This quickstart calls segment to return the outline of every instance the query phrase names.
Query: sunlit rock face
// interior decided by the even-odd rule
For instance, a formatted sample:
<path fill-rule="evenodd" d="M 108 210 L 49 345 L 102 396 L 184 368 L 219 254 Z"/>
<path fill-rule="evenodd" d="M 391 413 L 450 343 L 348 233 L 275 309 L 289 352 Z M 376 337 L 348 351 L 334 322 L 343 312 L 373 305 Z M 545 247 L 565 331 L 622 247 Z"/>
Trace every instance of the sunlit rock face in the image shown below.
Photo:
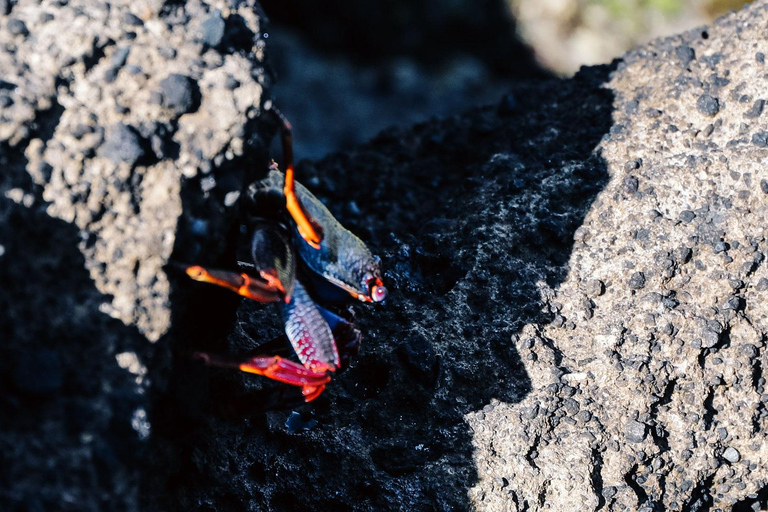
<path fill-rule="evenodd" d="M 729 510 L 738 504 L 765 503 L 768 454 L 768 397 L 765 386 L 768 272 L 765 267 L 768 190 L 766 125 L 763 109 L 766 83 L 765 62 L 767 5 L 763 1 L 710 26 L 643 46 L 625 55 L 606 85 L 614 94 L 613 127 L 598 149 L 611 178 L 577 231 L 565 281 L 545 301 L 557 317 L 549 326 L 529 325 L 515 338 L 534 390 L 518 404 L 495 401 L 483 412 L 467 415 L 473 431 L 480 482 L 470 492 L 478 509 L 590 509 L 604 506 L 610 509 Z"/>
<path fill-rule="evenodd" d="M 249 2 L 93 6 L 0 2 L 10 13 L 0 18 L 0 106 L 0 227 L 0 454 L 0 510 L 436 510 L 727 509 L 737 504 L 766 506 L 765 316 L 762 295 L 768 292 L 765 238 L 768 134 L 763 121 L 765 2 L 703 29 L 641 47 L 610 66 L 587 67 L 571 79 L 519 82 L 490 106 L 408 128 L 386 130 L 365 146 L 297 166 L 297 178 L 381 258 L 388 300 L 358 311 L 356 323 L 363 336 L 361 352 L 310 406 L 290 387 L 233 370 L 207 368 L 190 357 L 193 350 L 241 356 L 280 336 L 283 327 L 274 309 L 173 276 L 168 261 L 236 265 L 239 191 L 267 168 L 266 148 L 273 126 L 262 126 L 271 78 L 262 66 L 262 17 Z"/>

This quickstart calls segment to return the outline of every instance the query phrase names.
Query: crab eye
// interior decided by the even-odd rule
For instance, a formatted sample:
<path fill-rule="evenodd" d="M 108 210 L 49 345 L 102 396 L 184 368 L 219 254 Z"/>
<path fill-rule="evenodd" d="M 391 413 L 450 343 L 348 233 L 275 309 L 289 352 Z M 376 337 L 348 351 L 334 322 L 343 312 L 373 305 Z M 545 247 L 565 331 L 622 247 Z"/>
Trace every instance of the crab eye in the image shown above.
<path fill-rule="evenodd" d="M 374 302 L 381 302 L 386 299 L 387 295 L 387 290 L 384 286 L 374 285 L 371 289 L 371 296 Z"/>

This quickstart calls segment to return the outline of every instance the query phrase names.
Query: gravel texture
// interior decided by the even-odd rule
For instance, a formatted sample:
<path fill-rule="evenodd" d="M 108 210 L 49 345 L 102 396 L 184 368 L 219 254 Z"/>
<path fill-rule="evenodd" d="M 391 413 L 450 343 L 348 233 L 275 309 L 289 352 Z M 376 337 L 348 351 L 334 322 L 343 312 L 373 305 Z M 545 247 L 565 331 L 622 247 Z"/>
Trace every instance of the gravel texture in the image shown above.
<path fill-rule="evenodd" d="M 493 105 L 408 129 L 384 131 L 366 146 L 298 167 L 298 177 L 382 258 L 390 297 L 383 306 L 356 308 L 363 351 L 312 405 L 303 405 L 296 389 L 234 371 L 208 368 L 190 358 L 192 349 L 244 355 L 283 330 L 275 310 L 161 271 L 170 260 L 231 265 L 245 246 L 236 230 L 238 192 L 266 166 L 265 143 L 273 127 L 258 115 L 270 78 L 262 71 L 258 9 L 246 2 L 234 7 L 193 3 L 132 11 L 128 3 L 101 7 L 13 2 L 0 27 L 18 18 L 28 30 L 0 30 L 0 106 L 0 226 L 0 307 L 0 428 L 0 510 L 591 510 L 711 510 L 767 505 L 766 315 L 759 300 L 768 289 L 765 261 L 766 189 L 761 98 L 768 3 L 761 2 L 712 26 L 640 48 L 611 66 L 585 68 L 572 79 L 520 83 Z"/>

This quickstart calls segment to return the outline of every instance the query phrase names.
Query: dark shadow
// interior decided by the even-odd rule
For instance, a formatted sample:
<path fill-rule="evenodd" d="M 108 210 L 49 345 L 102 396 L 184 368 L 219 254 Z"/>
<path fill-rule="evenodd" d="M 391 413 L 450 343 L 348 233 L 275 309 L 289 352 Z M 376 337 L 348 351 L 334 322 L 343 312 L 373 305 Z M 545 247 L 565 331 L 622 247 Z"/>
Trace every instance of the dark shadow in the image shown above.
<path fill-rule="evenodd" d="M 21 151 L 0 144 L 0 245 L 4 249 L 0 259 L 0 511 L 70 511 L 133 510 L 138 498 L 139 476 L 145 444 L 131 426 L 136 412 L 147 405 L 133 374 L 118 366 L 116 354 L 133 351 L 144 364 L 151 358 L 151 344 L 135 330 L 101 312 L 98 307 L 108 299 L 95 288 L 78 247 L 81 237 L 75 225 L 49 217 L 39 189 L 31 183 Z M 58 113 L 41 113 L 38 136 L 51 136 Z M 17 202 L 5 196 L 13 188 L 34 198 L 34 203 Z"/>
<path fill-rule="evenodd" d="M 304 162 L 297 172 L 347 227 L 361 236 L 382 258 L 391 297 L 383 307 L 359 307 L 357 324 L 363 333 L 363 350 L 347 371 L 337 376 L 318 401 L 296 408 L 309 431 L 286 430 L 289 411 L 275 411 L 231 418 L 217 412 L 217 405 L 234 399 L 247 402 L 252 392 L 281 386 L 270 381 L 232 371 L 195 367 L 182 353 L 192 348 L 244 354 L 282 330 L 274 309 L 243 300 L 235 317 L 224 292 L 195 283 L 178 282 L 174 320 L 185 319 L 176 347 L 174 391 L 155 411 L 158 421 L 153 442 L 165 464 L 153 473 L 152 496 L 163 495 L 162 510 L 388 510 L 396 503 L 405 510 L 468 510 L 467 492 L 477 481 L 471 434 L 463 417 L 496 399 L 515 404 L 531 391 L 531 384 L 513 340 L 525 324 L 548 324 L 553 312 L 544 311 L 537 282 L 556 287 L 565 279 L 575 231 L 608 179 L 604 160 L 594 150 L 611 127 L 612 93 L 604 87 L 612 67 L 588 68 L 571 80 L 521 83 L 497 105 L 401 131 L 390 130 L 365 147 L 312 164 Z M 232 261 L 231 251 L 219 251 L 218 262 Z M 238 236 L 221 234 L 231 248 Z M 179 246 L 194 254 L 195 243 Z M 185 201 L 185 213 L 198 200 Z"/>
<path fill-rule="evenodd" d="M 428 0 L 361 0 L 355 3 L 344 0 L 332 0 L 320 3 L 309 0 L 262 0 L 261 4 L 271 21 L 277 25 L 294 28 L 307 38 L 314 48 L 341 54 L 360 63 L 371 64 L 402 56 L 414 57 L 426 65 L 437 66 L 458 55 L 471 55 L 483 61 L 495 74 L 520 78 L 544 77 L 549 74 L 538 66 L 531 51 L 518 39 L 515 21 L 505 0 L 463 0 L 448 2 L 436 2 Z"/>
<path fill-rule="evenodd" d="M 506 0 L 464 0 L 445 2 L 426 0 L 365 0 L 358 2 L 335 0 L 320 3 L 302 0 L 274 1 L 264 2 L 265 11 L 270 18 L 266 43 L 270 67 L 274 69 L 276 80 L 271 92 L 276 102 L 293 123 L 295 129 L 296 155 L 314 160 L 366 143 L 382 130 L 391 126 L 406 128 L 434 117 L 446 117 L 496 101 L 514 80 L 552 77 L 536 64 L 531 50 L 520 40 Z"/>

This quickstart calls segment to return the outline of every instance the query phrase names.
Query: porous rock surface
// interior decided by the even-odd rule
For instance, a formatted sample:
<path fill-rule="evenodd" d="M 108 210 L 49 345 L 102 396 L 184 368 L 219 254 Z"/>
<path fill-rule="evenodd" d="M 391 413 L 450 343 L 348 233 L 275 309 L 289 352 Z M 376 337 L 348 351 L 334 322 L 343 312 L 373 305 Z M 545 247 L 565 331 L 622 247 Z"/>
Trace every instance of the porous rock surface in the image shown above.
<path fill-rule="evenodd" d="M 140 486 L 148 476 L 145 446 L 150 427 L 149 370 L 156 350 L 160 361 L 169 354 L 169 343 L 150 344 L 171 328 L 171 288 L 164 268 L 174 249 L 191 260 L 205 250 L 211 259 L 220 255 L 226 243 L 216 228 L 232 224 L 230 194 L 244 188 L 250 179 L 248 160 L 264 153 L 264 128 L 258 124 L 269 81 L 264 67 L 259 6 L 254 2 L 113 2 L 0 0 L 0 309 L 0 510 L 148 510 Z M 218 25 L 228 27 L 227 37 L 215 30 Z M 163 381 L 154 374 L 153 391 Z M 217 194 L 203 192 L 218 183 Z"/>
<path fill-rule="evenodd" d="M 150 2 L 36 2 L 9 2 L 10 12 L 0 20 L 0 53 L 2 117 L 0 136 L 6 155 L 14 153 L 26 160 L 23 165 L 40 188 L 50 216 L 72 223 L 86 235 L 80 245 L 88 270 L 99 292 L 113 298 L 102 305 L 103 311 L 137 328 L 153 342 L 169 329 L 169 283 L 162 269 L 174 248 L 177 220 L 182 214 L 181 179 L 212 173 L 248 150 L 246 127 L 260 110 L 265 75 L 260 64 L 263 54 L 258 15 L 253 2 L 190 2 L 182 5 Z"/>
<path fill-rule="evenodd" d="M 12 510 L 458 510 L 707 509 L 766 504 L 765 322 L 759 299 L 768 289 L 764 258 L 765 185 L 760 164 L 768 152 L 762 110 L 766 1 L 701 30 L 643 47 L 612 66 L 585 68 L 572 79 L 521 83 L 495 105 L 403 130 L 387 130 L 366 146 L 297 168 L 298 177 L 382 258 L 390 297 L 383 306 L 357 308 L 363 350 L 314 403 L 302 405 L 296 389 L 230 370 L 208 368 L 190 358 L 191 350 L 245 354 L 283 329 L 272 307 L 241 301 L 201 283 L 178 279 L 169 313 L 168 285 L 160 270 L 175 246 L 175 256 L 234 265 L 237 234 L 230 231 L 238 192 L 254 173 L 250 160 L 262 150 L 259 127 L 237 97 L 253 108 L 261 99 L 259 59 L 245 55 L 259 35 L 250 5 L 167 4 L 152 13 L 126 12 L 141 3 L 100 7 L 19 2 L 2 19 L 4 81 L 0 85 L 3 173 L 0 177 L 0 287 L 0 333 L 0 508 Z M 48 47 L 35 54 L 7 50 L 41 42 L 39 23 L 53 23 L 59 13 L 70 27 L 82 15 L 102 17 L 97 27 L 84 23 L 70 33 L 59 62 Z M 76 34 L 110 32 L 101 50 L 78 51 Z M 125 54 L 114 41 L 145 41 L 158 30 L 165 36 Z M 151 69 L 155 53 L 166 57 L 159 72 L 131 75 L 129 66 Z M 227 337 L 211 337 L 211 323 L 230 329 Z M 174 50 L 153 50 L 178 36 Z M 146 343 L 170 329 L 159 344 Z"/>
<path fill-rule="evenodd" d="M 495 400 L 482 410 L 469 415 L 479 479 L 470 492 L 473 505 L 482 510 L 722 510 L 749 504 L 765 507 L 768 474 L 768 394 L 764 381 L 768 360 L 768 268 L 766 264 L 768 208 L 768 184 L 765 103 L 768 3 L 761 2 L 706 27 L 641 47 L 625 56 L 607 84 L 615 96 L 611 133 L 598 147 L 610 178 L 576 233 L 565 282 L 544 296 L 546 306 L 556 317 L 550 325 L 528 325 L 514 338 L 531 380 L 532 391 L 518 404 Z"/>

